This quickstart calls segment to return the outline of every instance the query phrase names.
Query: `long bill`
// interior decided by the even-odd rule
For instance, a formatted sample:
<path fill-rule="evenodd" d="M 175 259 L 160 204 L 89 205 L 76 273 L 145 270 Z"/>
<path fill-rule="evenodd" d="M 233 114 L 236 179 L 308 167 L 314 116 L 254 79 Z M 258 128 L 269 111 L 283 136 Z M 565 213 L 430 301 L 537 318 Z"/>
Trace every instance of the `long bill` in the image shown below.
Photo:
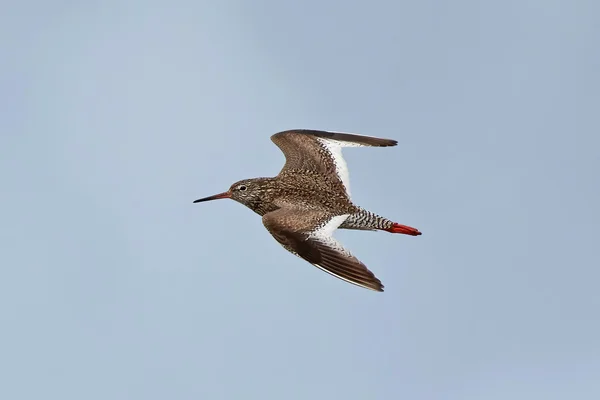
<path fill-rule="evenodd" d="M 231 198 L 231 194 L 228 192 L 224 192 L 222 193 L 195 200 L 193 203 L 197 203 L 202 202 L 219 199 L 230 198 Z"/>

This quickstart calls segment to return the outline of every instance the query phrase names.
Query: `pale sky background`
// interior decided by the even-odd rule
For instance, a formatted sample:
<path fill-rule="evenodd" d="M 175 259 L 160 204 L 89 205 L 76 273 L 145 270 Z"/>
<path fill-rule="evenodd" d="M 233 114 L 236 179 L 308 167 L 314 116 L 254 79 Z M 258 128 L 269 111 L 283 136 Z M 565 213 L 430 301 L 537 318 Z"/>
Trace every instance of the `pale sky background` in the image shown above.
<path fill-rule="evenodd" d="M 521 0 L 489 2 L 469 1 L 120 1 L 17 1 L 0 6 L 0 184 L 0 399 L 145 399 L 358 399 L 463 400 L 600 399 L 600 178 L 600 5 L 597 1 Z M 381 233 L 339 231 L 337 235 L 386 285 L 386 293 L 370 292 L 337 280 L 284 251 L 264 229 L 259 217 L 232 200 L 192 205 L 194 199 L 226 190 L 237 179 L 278 174 L 284 157 L 268 138 L 274 132 L 294 128 L 329 129 L 397 139 L 400 146 L 390 149 L 346 149 L 355 202 L 375 212 L 423 231 L 419 238 Z"/>

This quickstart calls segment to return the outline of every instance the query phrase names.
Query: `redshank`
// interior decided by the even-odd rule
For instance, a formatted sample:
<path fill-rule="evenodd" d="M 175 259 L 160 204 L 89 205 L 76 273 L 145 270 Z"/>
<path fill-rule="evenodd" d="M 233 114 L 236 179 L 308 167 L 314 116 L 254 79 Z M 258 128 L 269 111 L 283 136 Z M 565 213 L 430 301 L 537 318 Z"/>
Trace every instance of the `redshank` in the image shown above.
<path fill-rule="evenodd" d="M 261 216 L 264 226 L 285 249 L 335 277 L 364 288 L 382 292 L 384 287 L 380 280 L 360 261 L 339 243 L 332 235 L 336 229 L 378 230 L 415 236 L 422 235 L 417 229 L 394 222 L 357 206 L 351 202 L 348 169 L 341 152 L 342 147 L 386 147 L 398 145 L 395 140 L 345 133 L 315 130 L 289 130 L 274 134 L 271 139 L 285 155 L 286 161 L 284 167 L 276 177 L 247 179 L 236 182 L 225 192 L 196 200 L 195 203 L 218 199 L 230 198 L 246 206 Z"/>

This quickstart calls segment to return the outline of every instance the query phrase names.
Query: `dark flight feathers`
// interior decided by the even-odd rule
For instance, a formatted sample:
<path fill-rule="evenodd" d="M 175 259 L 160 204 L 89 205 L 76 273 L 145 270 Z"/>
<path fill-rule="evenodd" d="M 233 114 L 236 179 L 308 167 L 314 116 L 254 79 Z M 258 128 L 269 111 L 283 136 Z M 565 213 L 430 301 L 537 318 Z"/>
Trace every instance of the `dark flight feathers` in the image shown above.
<path fill-rule="evenodd" d="M 376 291 L 383 291 L 384 287 L 379 279 L 361 262 L 355 257 L 341 249 L 341 245 L 332 238 L 320 238 L 310 235 L 321 225 L 330 221 L 333 216 L 323 212 L 287 208 L 283 208 L 263 215 L 263 222 L 266 228 L 279 243 L 287 250 L 326 272 L 350 283 Z M 303 222 L 303 226 L 298 227 L 298 222 Z M 333 247 L 338 244 L 340 248 Z"/>

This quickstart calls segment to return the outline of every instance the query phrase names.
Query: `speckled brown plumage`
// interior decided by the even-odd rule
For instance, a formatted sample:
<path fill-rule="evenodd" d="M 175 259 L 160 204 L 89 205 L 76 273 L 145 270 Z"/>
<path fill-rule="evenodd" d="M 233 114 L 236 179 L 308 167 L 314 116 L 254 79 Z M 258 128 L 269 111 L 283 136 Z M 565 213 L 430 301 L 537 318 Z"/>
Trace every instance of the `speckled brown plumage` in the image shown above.
<path fill-rule="evenodd" d="M 392 140 L 342 133 L 311 130 L 291 130 L 275 134 L 271 138 L 286 156 L 285 165 L 276 177 L 247 179 L 234 183 L 227 192 L 194 201 L 198 202 L 222 198 L 230 198 L 243 204 L 261 216 L 265 227 L 284 248 L 328 273 L 355 285 L 378 291 L 383 291 L 383 285 L 367 267 L 337 242 L 331 235 L 335 229 L 384 230 L 393 233 L 402 233 L 416 236 L 421 234 L 417 229 L 399 224 L 356 206 L 350 199 L 347 169 L 341 153 L 341 147 L 371 146 L 378 147 L 396 146 L 397 142 Z"/>

